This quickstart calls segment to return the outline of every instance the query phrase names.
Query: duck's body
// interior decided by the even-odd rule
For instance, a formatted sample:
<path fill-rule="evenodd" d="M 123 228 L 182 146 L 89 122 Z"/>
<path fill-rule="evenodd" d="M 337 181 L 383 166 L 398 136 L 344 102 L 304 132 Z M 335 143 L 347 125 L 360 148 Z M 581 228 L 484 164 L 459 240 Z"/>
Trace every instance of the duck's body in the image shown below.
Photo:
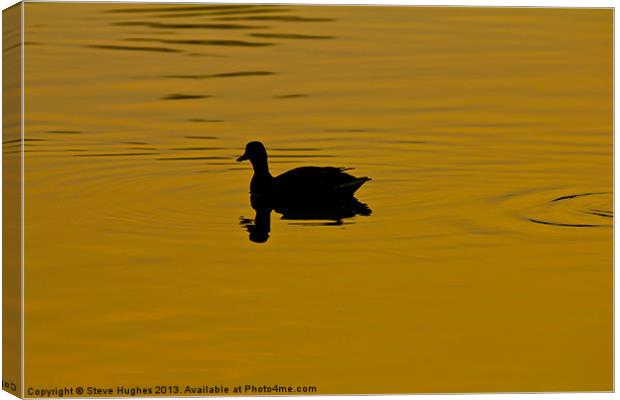
<path fill-rule="evenodd" d="M 300 167 L 284 173 L 274 178 L 272 184 L 272 193 L 279 197 L 294 197 L 300 199 L 312 199 L 320 198 L 322 199 L 351 198 L 356 190 L 358 190 L 369 178 L 365 177 L 361 178 L 357 178 L 345 172 L 345 169 L 332 167 Z"/>
<path fill-rule="evenodd" d="M 291 170 L 275 177 L 270 174 L 268 166 L 266 150 L 261 142 L 249 142 L 246 147 L 245 154 L 238 158 L 238 162 L 249 159 L 253 165 L 254 173 L 250 186 L 250 192 L 254 195 L 258 195 L 270 198 L 277 203 L 287 203 L 294 202 L 299 203 L 332 202 L 352 199 L 355 192 L 370 178 L 366 177 L 357 178 L 345 172 L 345 168 L 325 167 L 302 167 Z"/>

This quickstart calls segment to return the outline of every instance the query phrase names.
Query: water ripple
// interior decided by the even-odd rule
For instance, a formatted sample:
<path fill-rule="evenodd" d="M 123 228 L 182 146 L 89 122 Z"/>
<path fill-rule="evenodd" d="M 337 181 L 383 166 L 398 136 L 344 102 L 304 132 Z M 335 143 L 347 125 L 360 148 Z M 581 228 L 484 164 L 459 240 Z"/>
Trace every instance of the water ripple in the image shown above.
<path fill-rule="evenodd" d="M 113 50 L 136 51 L 158 52 L 171 53 L 178 53 L 182 50 L 168 48 L 164 47 L 155 47 L 133 46 L 111 45 L 87 45 L 84 47 L 90 48 L 108 50 Z"/>

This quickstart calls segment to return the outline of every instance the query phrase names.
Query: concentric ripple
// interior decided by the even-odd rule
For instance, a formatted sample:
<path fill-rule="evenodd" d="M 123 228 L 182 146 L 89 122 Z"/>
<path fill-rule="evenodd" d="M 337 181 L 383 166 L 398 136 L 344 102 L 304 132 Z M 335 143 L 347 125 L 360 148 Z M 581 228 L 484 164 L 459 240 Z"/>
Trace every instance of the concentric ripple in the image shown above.
<path fill-rule="evenodd" d="M 613 196 L 612 192 L 585 192 L 564 195 L 553 198 L 538 207 L 529 214 L 527 218 L 530 222 L 547 225 L 566 227 L 575 227 L 579 228 L 596 227 L 611 227 L 613 224 Z"/>

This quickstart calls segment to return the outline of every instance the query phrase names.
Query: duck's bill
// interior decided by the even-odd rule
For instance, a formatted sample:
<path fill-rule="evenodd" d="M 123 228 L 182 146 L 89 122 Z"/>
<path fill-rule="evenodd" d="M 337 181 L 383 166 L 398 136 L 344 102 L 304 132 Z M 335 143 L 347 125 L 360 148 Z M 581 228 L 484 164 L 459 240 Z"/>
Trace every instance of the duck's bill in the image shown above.
<path fill-rule="evenodd" d="M 236 161 L 239 162 L 249 159 L 248 158 L 246 154 L 241 155 L 243 156 L 238 157 Z"/>

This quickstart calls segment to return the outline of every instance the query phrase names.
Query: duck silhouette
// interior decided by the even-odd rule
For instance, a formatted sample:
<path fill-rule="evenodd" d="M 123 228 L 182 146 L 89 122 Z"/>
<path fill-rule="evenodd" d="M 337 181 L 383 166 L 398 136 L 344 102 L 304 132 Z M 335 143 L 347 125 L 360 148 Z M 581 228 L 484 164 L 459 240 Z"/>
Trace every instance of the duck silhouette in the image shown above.
<path fill-rule="evenodd" d="M 249 231 L 251 241 L 262 243 L 269 239 L 271 210 L 281 214 L 283 220 L 329 220 L 325 225 L 341 225 L 344 218 L 350 218 L 356 215 L 371 215 L 370 207 L 354 198 L 354 193 L 371 178 L 365 177 L 358 178 L 346 173 L 346 168 L 308 166 L 293 169 L 273 178 L 269 171 L 267 153 L 262 142 L 254 141 L 247 144 L 244 153 L 237 161 L 251 160 L 254 172 L 250 185 L 250 203 L 256 214 L 255 220 L 242 218 L 241 223 Z"/>
<path fill-rule="evenodd" d="M 263 144 L 257 140 L 247 144 L 243 155 L 239 157 L 237 161 L 251 160 L 254 172 L 250 185 L 250 194 L 268 197 L 275 201 L 313 203 L 317 201 L 325 201 L 329 202 L 345 200 L 352 198 L 354 193 L 366 182 L 371 179 L 367 177 L 357 178 L 345 172 L 347 168 L 327 167 L 315 167 L 311 166 L 296 168 L 275 177 L 270 174 L 269 170 L 267 153 Z"/>

